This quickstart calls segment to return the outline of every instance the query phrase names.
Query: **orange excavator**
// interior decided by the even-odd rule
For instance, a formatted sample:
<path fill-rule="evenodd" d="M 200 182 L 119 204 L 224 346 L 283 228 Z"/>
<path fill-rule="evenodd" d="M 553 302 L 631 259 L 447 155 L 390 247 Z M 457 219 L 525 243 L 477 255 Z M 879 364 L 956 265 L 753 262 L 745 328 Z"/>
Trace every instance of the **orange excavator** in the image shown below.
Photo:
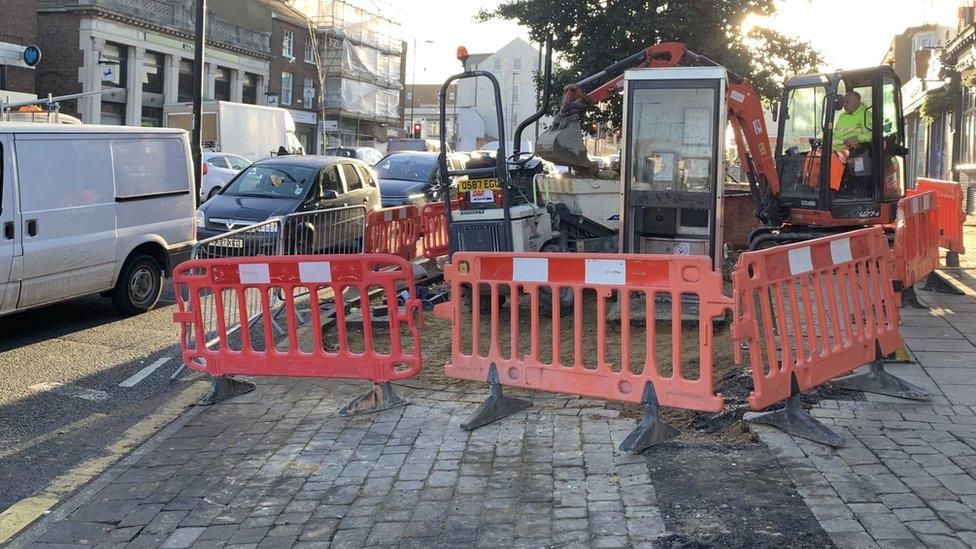
<path fill-rule="evenodd" d="M 869 225 L 883 225 L 893 223 L 897 201 L 904 195 L 905 161 L 904 131 L 899 79 L 889 65 L 871 68 L 797 77 L 787 80 L 779 102 L 773 105 L 773 119 L 778 120 L 777 141 L 771 146 L 761 100 L 748 79 L 727 70 L 727 113 L 743 170 L 748 178 L 756 216 L 764 224 L 750 235 L 751 250 L 805 240 Z M 541 157 L 584 173 L 594 170 L 583 143 L 579 114 L 623 90 L 624 72 L 629 69 L 719 65 L 678 42 L 657 43 L 567 87 L 550 130 L 539 136 L 536 151 Z M 852 147 L 833 137 L 834 121 L 843 108 L 843 97 L 852 91 L 860 98 L 864 120 L 871 136 Z M 623 151 L 621 165 L 626 179 L 627 151 Z"/>

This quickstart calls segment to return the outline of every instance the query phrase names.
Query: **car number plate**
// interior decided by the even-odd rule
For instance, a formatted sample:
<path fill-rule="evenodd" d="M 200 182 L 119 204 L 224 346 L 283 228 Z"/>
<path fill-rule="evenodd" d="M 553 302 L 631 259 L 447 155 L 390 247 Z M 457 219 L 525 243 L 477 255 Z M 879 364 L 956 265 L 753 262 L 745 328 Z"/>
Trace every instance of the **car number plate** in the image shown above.
<path fill-rule="evenodd" d="M 462 180 L 458 182 L 458 188 L 459 192 L 485 191 L 486 190 L 500 190 L 498 183 L 497 178 L 483 178 L 481 179 L 476 179 Z"/>
<path fill-rule="evenodd" d="M 219 241 L 219 246 L 226 248 L 231 248 L 240 249 L 244 247 L 244 240 L 236 238 L 226 238 Z"/>

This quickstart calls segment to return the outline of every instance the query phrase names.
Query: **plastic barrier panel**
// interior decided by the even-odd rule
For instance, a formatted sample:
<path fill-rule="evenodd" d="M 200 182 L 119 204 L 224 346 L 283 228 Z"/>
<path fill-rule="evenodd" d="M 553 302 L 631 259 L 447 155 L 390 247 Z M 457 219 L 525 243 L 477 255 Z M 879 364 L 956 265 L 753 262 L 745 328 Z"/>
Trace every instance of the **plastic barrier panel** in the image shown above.
<path fill-rule="evenodd" d="M 639 403 L 650 381 L 660 405 L 715 412 L 722 409 L 723 398 L 713 392 L 713 320 L 725 316 L 733 301 L 722 294 L 722 275 L 712 270 L 709 257 L 698 256 L 556 253 L 484 253 L 456 252 L 443 274 L 451 286 L 452 302 L 436 305 L 435 312 L 452 320 L 452 356 L 444 371 L 450 377 L 484 382 L 494 365 L 501 385 Z"/>
<path fill-rule="evenodd" d="M 440 201 L 424 205 L 420 211 L 420 225 L 422 233 L 423 254 L 428 260 L 448 254 L 449 250 L 446 213 L 444 203 Z M 459 200 L 451 201 L 452 210 L 461 204 Z"/>
<path fill-rule="evenodd" d="M 963 233 L 963 225 L 965 221 L 965 215 L 963 194 L 960 185 L 956 182 L 923 178 L 918 178 L 915 189 L 909 191 L 905 194 L 912 195 L 932 191 L 936 193 L 936 202 L 935 206 L 938 218 L 938 226 L 940 230 L 940 246 L 954 252 L 961 254 L 965 253 Z"/>
<path fill-rule="evenodd" d="M 792 396 L 791 378 L 795 377 L 798 389 L 805 391 L 890 353 L 903 346 L 898 329 L 899 313 L 890 270 L 891 252 L 882 228 L 875 227 L 809 241 L 741 254 L 732 276 L 735 306 L 732 334 L 734 341 L 748 345 L 755 389 L 749 397 L 750 407 L 759 410 Z M 741 349 L 736 345 L 736 361 L 741 364 Z"/>
<path fill-rule="evenodd" d="M 416 247 L 418 238 L 420 219 L 419 210 L 415 204 L 369 212 L 367 219 L 366 236 L 366 253 L 390 254 L 412 261 L 416 256 Z"/>
<path fill-rule="evenodd" d="M 893 254 L 893 275 L 899 291 L 910 287 L 922 280 L 938 266 L 940 236 L 938 226 L 939 214 L 936 210 L 936 193 L 928 191 L 903 198 L 898 202 L 894 243 L 892 248 Z"/>
<path fill-rule="evenodd" d="M 421 302 L 410 296 L 402 307 L 397 304 L 399 287 L 415 295 L 411 265 L 401 258 L 384 255 L 358 254 L 192 260 L 181 264 L 174 273 L 178 308 L 173 321 L 180 323 L 182 355 L 185 365 L 216 377 L 225 375 L 296 376 L 362 379 L 382 383 L 411 377 L 420 371 L 422 363 L 418 326 L 422 313 Z M 202 300 L 215 300 L 216 326 L 205 326 Z M 297 313 L 300 300 L 312 301 L 305 314 L 311 318 L 303 322 Z M 345 292 L 356 295 L 348 313 L 343 299 L 335 300 Z M 286 329 L 278 336 L 271 321 L 273 314 Z M 284 307 L 279 311 L 272 308 L 276 296 L 283 296 Z M 216 339 L 207 342 L 208 328 L 216 330 Z M 248 326 L 232 333 L 230 326 Z"/>

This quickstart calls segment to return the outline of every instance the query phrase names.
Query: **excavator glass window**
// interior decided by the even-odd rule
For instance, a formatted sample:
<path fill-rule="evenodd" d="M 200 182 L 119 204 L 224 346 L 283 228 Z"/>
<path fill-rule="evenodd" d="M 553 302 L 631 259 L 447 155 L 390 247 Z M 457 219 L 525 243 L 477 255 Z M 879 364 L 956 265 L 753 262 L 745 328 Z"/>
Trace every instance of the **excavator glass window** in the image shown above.
<path fill-rule="evenodd" d="M 788 93 L 784 107 L 782 136 L 778 148 L 783 152 L 777 160 L 781 179 L 782 193 L 784 197 L 817 199 L 819 195 L 820 159 L 823 141 L 823 132 L 824 110 L 826 106 L 827 88 L 823 84 L 792 89 Z"/>

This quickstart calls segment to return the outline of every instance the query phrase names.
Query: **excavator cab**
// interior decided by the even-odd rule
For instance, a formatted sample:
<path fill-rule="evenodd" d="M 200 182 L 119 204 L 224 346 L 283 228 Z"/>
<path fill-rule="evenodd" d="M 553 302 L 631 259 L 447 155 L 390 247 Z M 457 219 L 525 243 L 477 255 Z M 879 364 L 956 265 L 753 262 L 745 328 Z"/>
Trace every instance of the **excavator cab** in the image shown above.
<path fill-rule="evenodd" d="M 830 228 L 891 223 L 894 219 L 896 203 L 904 194 L 906 153 L 900 91 L 901 83 L 890 66 L 791 78 L 786 84 L 778 108 L 778 127 L 775 157 L 780 183 L 780 204 L 789 210 L 790 224 Z M 858 130 L 851 132 L 852 120 L 856 120 Z"/>

